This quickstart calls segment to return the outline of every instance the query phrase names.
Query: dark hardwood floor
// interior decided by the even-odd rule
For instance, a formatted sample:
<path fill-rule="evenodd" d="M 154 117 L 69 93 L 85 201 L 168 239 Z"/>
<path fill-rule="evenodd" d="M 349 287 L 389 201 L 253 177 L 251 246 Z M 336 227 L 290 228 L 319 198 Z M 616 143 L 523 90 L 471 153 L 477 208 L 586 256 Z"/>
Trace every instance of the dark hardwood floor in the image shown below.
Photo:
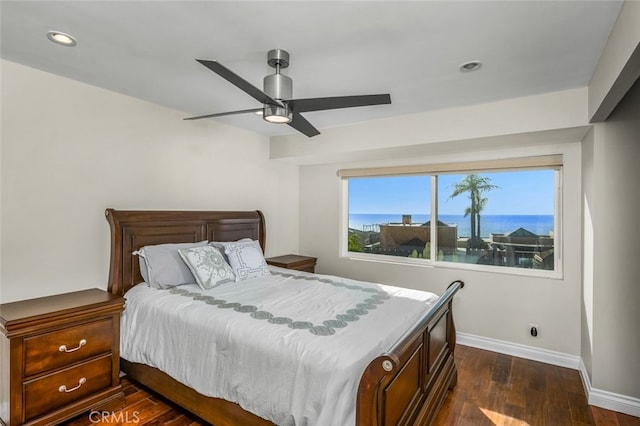
<path fill-rule="evenodd" d="M 586 425 L 609 426 L 640 426 L 640 418 L 634 417 L 588 405 L 578 371 L 459 345 L 456 349 L 456 361 L 458 368 L 458 382 L 454 390 L 450 392 L 435 422 L 435 426 L 480 426 L 484 425 L 543 426 L 582 426 Z M 122 381 L 126 397 L 126 405 L 123 410 L 113 413 L 83 415 L 66 424 L 77 426 L 87 426 L 99 424 L 124 425 L 167 425 L 171 426 L 202 425 L 206 423 L 139 385 L 131 382 L 124 377 Z"/>
<path fill-rule="evenodd" d="M 634 417 L 588 405 L 581 379 L 578 371 L 570 369 L 464 346 L 458 344 L 455 356 L 458 373 L 458 381 L 456 387 L 448 394 L 445 402 L 435 422 L 436 426 L 464 425 L 565 426 L 601 425 L 612 426 L 640 426 L 640 418 Z"/>

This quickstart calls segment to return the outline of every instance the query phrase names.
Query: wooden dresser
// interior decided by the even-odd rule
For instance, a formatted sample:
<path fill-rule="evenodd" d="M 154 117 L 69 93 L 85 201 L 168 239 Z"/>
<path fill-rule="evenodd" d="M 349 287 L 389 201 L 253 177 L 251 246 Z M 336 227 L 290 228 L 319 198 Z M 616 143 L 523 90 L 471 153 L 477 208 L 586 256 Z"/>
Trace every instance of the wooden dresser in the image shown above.
<path fill-rule="evenodd" d="M 124 404 L 124 396 L 119 381 L 119 347 L 120 315 L 124 306 L 124 298 L 97 289 L 90 289 L 81 291 L 4 304 L 0 305 L 0 371 L 0 417 L 4 423 L 11 426 L 24 424 L 33 425 L 55 424 L 90 410 L 100 410 L 109 411 L 121 408 Z"/>
<path fill-rule="evenodd" d="M 270 265 L 276 266 L 284 268 L 289 269 L 304 271 L 314 273 L 315 271 L 315 266 L 317 262 L 317 257 L 312 257 L 293 254 L 284 255 L 275 257 L 267 258 L 266 262 Z"/>

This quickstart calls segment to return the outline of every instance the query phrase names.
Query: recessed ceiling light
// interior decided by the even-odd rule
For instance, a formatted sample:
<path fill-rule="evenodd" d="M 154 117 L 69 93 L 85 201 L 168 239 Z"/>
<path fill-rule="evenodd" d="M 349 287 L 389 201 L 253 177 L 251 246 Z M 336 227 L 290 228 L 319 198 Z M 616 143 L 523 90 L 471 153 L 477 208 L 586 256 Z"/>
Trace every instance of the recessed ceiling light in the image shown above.
<path fill-rule="evenodd" d="M 476 71 L 481 68 L 482 64 L 480 61 L 470 61 L 462 64 L 459 68 L 461 72 L 467 72 Z"/>
<path fill-rule="evenodd" d="M 68 34 L 62 32 L 56 31 L 49 31 L 47 34 L 48 39 L 54 43 L 69 47 L 75 46 L 77 43 L 74 37 Z"/>

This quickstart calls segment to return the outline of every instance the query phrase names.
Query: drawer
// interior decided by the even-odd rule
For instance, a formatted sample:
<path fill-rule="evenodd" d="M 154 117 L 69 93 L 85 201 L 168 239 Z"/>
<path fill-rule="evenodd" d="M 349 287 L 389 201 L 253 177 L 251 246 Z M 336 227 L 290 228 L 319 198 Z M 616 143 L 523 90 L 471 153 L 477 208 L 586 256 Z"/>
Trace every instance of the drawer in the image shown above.
<path fill-rule="evenodd" d="M 290 269 L 293 269 L 306 272 L 314 273 L 315 271 L 315 264 L 311 264 L 309 265 L 303 265 L 297 266 Z"/>
<path fill-rule="evenodd" d="M 27 421 L 41 414 L 92 394 L 111 385 L 112 375 L 112 356 L 110 353 L 100 357 L 24 383 L 23 388 L 25 421 Z"/>
<path fill-rule="evenodd" d="M 105 352 L 110 352 L 113 338 L 113 327 L 111 318 L 75 326 L 53 332 L 24 339 L 24 358 L 25 362 L 24 373 L 25 378 L 36 374 L 71 364 Z"/>

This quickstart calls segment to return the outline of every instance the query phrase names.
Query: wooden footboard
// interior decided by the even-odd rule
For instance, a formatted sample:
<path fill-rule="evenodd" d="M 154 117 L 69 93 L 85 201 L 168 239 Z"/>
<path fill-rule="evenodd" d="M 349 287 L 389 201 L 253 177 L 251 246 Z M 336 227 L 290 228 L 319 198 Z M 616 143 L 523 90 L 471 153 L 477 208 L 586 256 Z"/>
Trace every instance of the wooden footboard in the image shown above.
<path fill-rule="evenodd" d="M 454 294 L 465 285 L 462 281 L 455 281 L 416 325 L 398 340 L 391 351 L 374 359 L 365 370 L 361 379 L 358 394 L 356 420 L 356 425 L 428 425 L 433 421 L 446 395 L 447 390 L 455 385 L 457 378 L 457 373 L 454 362 L 455 338 L 455 328 L 453 319 L 452 302 Z"/>

